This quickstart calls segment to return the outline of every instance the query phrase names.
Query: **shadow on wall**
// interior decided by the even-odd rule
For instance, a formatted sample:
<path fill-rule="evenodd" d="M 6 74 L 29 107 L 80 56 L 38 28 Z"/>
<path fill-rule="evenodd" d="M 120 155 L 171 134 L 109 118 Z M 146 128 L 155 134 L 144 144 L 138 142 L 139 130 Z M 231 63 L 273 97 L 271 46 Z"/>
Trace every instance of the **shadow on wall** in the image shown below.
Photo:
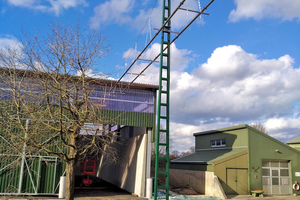
<path fill-rule="evenodd" d="M 214 176 L 215 178 L 214 165 L 215 161 L 225 159 L 235 153 L 234 149 L 231 147 L 238 146 L 244 146 L 243 141 L 239 141 L 239 140 L 236 134 L 229 134 L 225 132 L 219 131 L 210 131 L 202 133 L 194 134 L 195 138 L 196 153 L 171 161 L 170 170 L 170 185 L 174 187 L 183 187 L 188 185 L 194 190 L 199 193 L 207 195 L 215 195 L 215 186 L 216 182 Z M 225 139 L 226 143 L 223 145 L 218 145 L 214 141 L 220 141 Z M 219 183 L 219 179 L 217 182 Z"/>
<path fill-rule="evenodd" d="M 131 127 L 127 127 L 121 131 L 120 136 L 121 138 L 119 142 L 112 144 L 118 151 L 118 157 L 120 158 L 120 162 L 116 164 L 112 164 L 108 163 L 104 164 L 100 164 L 97 172 L 97 176 L 108 182 L 113 184 L 129 192 L 134 193 L 140 196 L 144 196 L 144 186 L 143 181 L 145 181 L 145 164 L 144 160 L 146 159 L 146 141 L 147 137 L 145 128 Z"/>
<path fill-rule="evenodd" d="M 170 172 L 170 185 L 173 187 L 184 187 L 188 186 L 194 190 L 195 191 L 201 194 L 205 194 L 207 196 L 213 196 L 217 197 L 221 199 L 227 199 L 226 195 L 219 181 L 218 177 L 214 175 L 214 172 L 203 171 L 185 170 L 175 169 L 171 169 Z"/>
<path fill-rule="evenodd" d="M 206 180 L 208 180 L 207 176 L 211 176 L 212 182 L 213 180 L 213 173 L 204 171 L 185 170 L 175 169 L 170 169 L 169 175 L 170 181 L 170 186 L 177 188 L 185 187 L 188 186 L 190 187 L 197 192 L 201 194 L 205 194 Z"/>

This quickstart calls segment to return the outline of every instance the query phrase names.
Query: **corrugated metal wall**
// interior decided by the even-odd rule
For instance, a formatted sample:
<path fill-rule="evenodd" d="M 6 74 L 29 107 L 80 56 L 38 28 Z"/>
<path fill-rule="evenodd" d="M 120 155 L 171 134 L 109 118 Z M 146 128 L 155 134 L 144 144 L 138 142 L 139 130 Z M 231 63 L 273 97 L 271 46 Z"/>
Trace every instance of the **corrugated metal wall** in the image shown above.
<path fill-rule="evenodd" d="M 23 155 L 23 149 L 20 150 L 21 144 L 19 149 L 7 148 L 10 144 L 8 140 L 5 139 L 5 134 L 8 134 L 6 129 L 5 131 L 0 128 L 0 194 L 28 194 L 32 195 L 43 194 L 58 194 L 60 176 L 62 176 L 65 172 L 65 164 L 60 161 L 55 157 L 51 156 L 47 156 L 43 153 L 38 156 L 36 155 Z M 122 111 L 102 110 L 101 115 L 105 118 L 109 118 L 109 124 L 115 124 L 128 126 L 149 127 L 154 127 L 155 121 L 155 115 L 152 113 L 145 113 Z M 16 128 L 10 131 L 19 132 Z M 57 140 L 54 144 L 58 144 Z M 30 128 L 30 121 L 29 123 L 29 130 Z M 55 145 L 53 148 L 57 148 Z"/>
<path fill-rule="evenodd" d="M 0 183 L 0 192 L 3 193 L 17 193 L 18 191 L 19 182 L 20 172 L 20 165 L 15 166 L 17 165 L 16 159 L 19 159 L 16 157 L 10 157 L 5 159 L 4 160 L 2 156 L 0 159 Z"/>
<path fill-rule="evenodd" d="M 60 177 L 65 171 L 65 164 L 53 156 L 48 156 L 45 154 L 33 155 L 29 155 L 31 151 L 20 141 L 17 141 L 17 136 L 16 137 L 15 141 L 11 141 L 8 135 L 15 131 L 15 135 L 24 136 L 25 132 L 17 128 L 17 124 L 10 123 L 9 125 L 0 120 L 0 190 L 0 194 L 58 194 L 58 185 Z M 34 126 L 34 124 L 30 124 L 29 120 L 24 120 L 28 125 L 30 130 L 30 126 Z M 16 146 L 12 142 L 20 142 L 20 145 Z M 63 147 L 61 143 L 59 144 L 56 139 L 55 144 Z"/>
<path fill-rule="evenodd" d="M 105 110 L 101 110 L 101 115 L 103 116 L 104 120 L 108 124 L 121 125 L 130 126 L 145 127 L 149 127 L 154 128 L 155 126 L 155 114 L 153 113 L 143 113 L 135 112 L 121 111 Z"/>
<path fill-rule="evenodd" d="M 16 149 L 10 148 L 9 153 L 7 146 L 11 144 L 5 138 L 5 134 L 10 133 L 4 127 L 5 131 L 1 128 L 4 124 L 0 123 L 0 194 L 27 194 L 31 195 L 38 194 L 57 194 L 59 187 L 58 185 L 60 177 L 65 174 L 65 164 L 53 156 L 47 156 L 43 152 L 39 155 L 27 155 L 24 153 L 24 149 Z M 151 127 L 154 131 L 155 123 L 155 105 L 156 103 L 155 90 L 151 91 L 135 90 L 122 97 L 116 96 L 117 100 L 119 97 L 122 101 L 113 100 L 119 103 L 113 103 L 105 110 L 101 110 L 101 115 L 106 124 L 131 126 L 144 127 Z M 11 132 L 20 132 L 16 129 L 10 129 Z M 110 99 L 106 99 L 106 101 L 112 101 L 111 97 Z M 56 148 L 55 144 L 52 148 Z"/>
<path fill-rule="evenodd" d="M 11 156 L 6 158 L 0 157 L 0 193 L 3 194 L 58 194 L 60 176 L 64 175 L 65 169 L 65 164 L 61 162 L 55 157 L 36 157 L 28 156 L 24 159 L 22 159 L 22 156 Z"/>

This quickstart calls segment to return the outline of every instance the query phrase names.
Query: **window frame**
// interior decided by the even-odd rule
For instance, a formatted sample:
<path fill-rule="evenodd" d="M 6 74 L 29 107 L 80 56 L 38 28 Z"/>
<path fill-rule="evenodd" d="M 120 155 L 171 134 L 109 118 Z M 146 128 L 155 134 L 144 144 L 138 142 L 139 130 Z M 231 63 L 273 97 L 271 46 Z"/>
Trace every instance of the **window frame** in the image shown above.
<path fill-rule="evenodd" d="M 226 145 L 226 139 L 222 138 L 224 139 L 215 139 L 210 141 L 210 146 L 213 147 L 225 147 Z"/>

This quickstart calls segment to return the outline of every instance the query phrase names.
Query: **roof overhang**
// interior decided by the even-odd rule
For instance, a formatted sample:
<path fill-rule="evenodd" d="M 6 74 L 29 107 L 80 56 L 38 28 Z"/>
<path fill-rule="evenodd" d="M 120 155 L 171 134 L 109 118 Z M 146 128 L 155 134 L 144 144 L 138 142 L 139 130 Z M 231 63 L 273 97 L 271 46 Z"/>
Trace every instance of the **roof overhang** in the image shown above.
<path fill-rule="evenodd" d="M 247 147 L 242 147 L 244 148 L 234 148 L 218 150 L 212 150 L 206 151 L 208 150 L 202 150 L 198 151 L 193 154 L 180 158 L 170 161 L 172 163 L 177 164 L 175 163 L 182 164 L 193 164 L 208 165 L 212 165 L 219 161 L 241 153 L 246 153 L 247 151 Z"/>

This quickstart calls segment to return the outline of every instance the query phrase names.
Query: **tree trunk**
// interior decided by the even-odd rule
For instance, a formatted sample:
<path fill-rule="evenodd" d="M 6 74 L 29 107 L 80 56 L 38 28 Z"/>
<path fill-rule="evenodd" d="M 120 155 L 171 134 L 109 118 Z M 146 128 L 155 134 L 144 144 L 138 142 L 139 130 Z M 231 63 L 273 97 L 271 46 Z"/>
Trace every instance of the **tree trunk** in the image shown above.
<path fill-rule="evenodd" d="M 68 200 L 72 200 L 74 199 L 74 195 L 75 179 L 75 160 L 72 160 L 67 163 L 66 164 L 66 186 L 65 199 Z"/>
<path fill-rule="evenodd" d="M 66 194 L 65 199 L 68 200 L 73 200 L 74 198 L 75 177 L 76 157 L 76 153 L 77 153 L 75 149 L 74 148 L 70 148 L 68 157 L 74 159 L 72 159 L 67 162 L 66 163 Z M 70 143 L 76 146 L 76 139 L 72 138 L 71 139 Z"/>

